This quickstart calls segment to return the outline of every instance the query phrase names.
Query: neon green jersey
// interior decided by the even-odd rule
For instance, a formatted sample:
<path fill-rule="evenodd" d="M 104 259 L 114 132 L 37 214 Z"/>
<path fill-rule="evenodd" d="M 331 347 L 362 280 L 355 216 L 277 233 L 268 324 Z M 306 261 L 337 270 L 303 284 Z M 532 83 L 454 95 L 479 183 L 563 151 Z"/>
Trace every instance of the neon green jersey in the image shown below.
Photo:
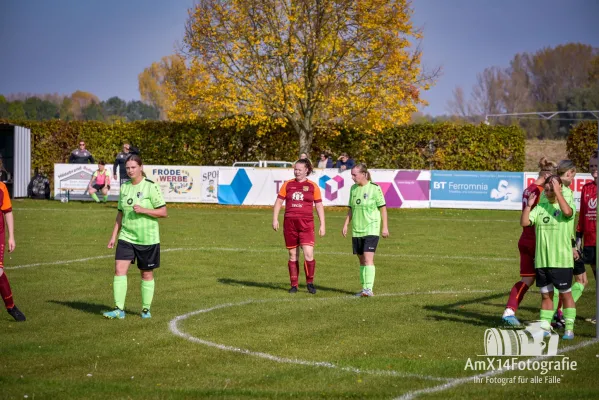
<path fill-rule="evenodd" d="M 155 209 L 166 206 L 159 185 L 150 180 L 144 178 L 139 184 L 135 185 L 130 181 L 122 184 L 120 190 L 120 195 L 118 208 L 123 214 L 122 225 L 118 239 L 126 241 L 133 244 L 148 245 L 156 244 L 160 242 L 159 231 L 159 224 L 157 218 L 142 214 L 137 213 L 132 209 L 136 205 L 150 209 Z"/>
<path fill-rule="evenodd" d="M 551 204 L 547 199 L 543 199 L 530 213 L 529 219 L 535 227 L 536 239 L 535 264 L 535 268 L 573 268 L 573 258 L 571 242 L 571 222 L 574 218 L 573 216 L 569 217 L 564 216 L 557 202 Z"/>
<path fill-rule="evenodd" d="M 381 227 L 381 217 L 379 208 L 386 205 L 383 193 L 380 187 L 374 183 L 370 182 L 363 186 L 354 183 L 350 190 L 350 195 L 349 206 L 352 212 L 352 237 L 361 237 L 373 235 L 379 236 Z"/>

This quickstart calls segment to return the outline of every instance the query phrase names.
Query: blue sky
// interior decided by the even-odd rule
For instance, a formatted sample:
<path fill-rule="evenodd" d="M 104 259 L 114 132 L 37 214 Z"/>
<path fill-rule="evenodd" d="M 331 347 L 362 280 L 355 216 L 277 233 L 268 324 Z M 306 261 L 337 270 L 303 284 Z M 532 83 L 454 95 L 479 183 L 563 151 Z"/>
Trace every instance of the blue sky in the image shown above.
<path fill-rule="evenodd" d="M 90 91 L 103 100 L 116 96 L 128 100 L 139 99 L 137 76 L 145 68 L 163 56 L 172 54 L 183 36 L 187 12 L 194 0 L 0 0 L 0 94 L 20 92 L 69 94 L 77 90 Z M 444 114 L 453 89 L 459 85 L 469 93 L 478 72 L 489 66 L 507 66 L 517 52 L 533 52 L 542 48 L 572 42 L 579 42 L 599 47 L 599 0 L 593 0 L 425 0 L 414 0 L 414 24 L 423 29 L 423 64 L 427 68 L 443 67 L 436 85 L 423 97 L 431 103 L 423 112 L 435 115 Z"/>

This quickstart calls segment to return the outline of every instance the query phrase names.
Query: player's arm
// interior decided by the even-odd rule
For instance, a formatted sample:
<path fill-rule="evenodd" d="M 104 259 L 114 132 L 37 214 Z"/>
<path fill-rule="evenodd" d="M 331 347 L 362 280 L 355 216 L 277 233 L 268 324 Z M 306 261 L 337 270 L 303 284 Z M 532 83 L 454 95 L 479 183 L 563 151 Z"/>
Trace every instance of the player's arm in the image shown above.
<path fill-rule="evenodd" d="M 278 219 L 280 210 L 283 204 L 283 200 L 281 198 L 277 197 L 273 209 L 273 215 L 272 226 L 274 231 L 278 231 L 279 226 L 279 222 Z"/>
<path fill-rule="evenodd" d="M 381 206 L 379 209 L 381 214 L 382 226 L 382 236 L 383 238 L 387 238 L 389 236 L 388 223 L 387 210 L 386 206 Z"/>
<path fill-rule="evenodd" d="M 116 182 L 117 179 L 117 168 L 119 165 L 118 158 L 118 154 L 116 158 L 113 166 L 113 177 Z"/>
<path fill-rule="evenodd" d="M 115 226 L 114 226 L 112 235 L 107 247 L 109 248 L 113 248 L 115 243 L 117 239 L 118 234 L 122 226 L 122 220 L 123 214 L 121 210 L 119 210 L 115 221 Z"/>
<path fill-rule="evenodd" d="M 153 209 L 144 208 L 136 204 L 133 208 L 134 211 L 139 214 L 144 214 L 154 218 L 165 218 L 168 216 L 167 212 L 166 205 L 160 206 L 159 208 Z"/>
<path fill-rule="evenodd" d="M 8 248 L 9 252 L 11 252 L 15 249 L 16 245 L 14 238 L 14 219 L 12 211 L 10 211 L 4 215 L 6 222 L 8 233 Z"/>
<path fill-rule="evenodd" d="M 326 232 L 325 221 L 324 206 L 322 202 L 318 202 L 315 206 L 320 223 L 319 234 L 321 237 L 325 235 Z"/>
<path fill-rule="evenodd" d="M 558 180 L 554 177 L 551 181 L 552 186 L 556 196 L 556 199 L 564 216 L 568 218 L 573 217 L 573 211 L 572 209 L 563 196 L 562 192 L 562 188 Z"/>
<path fill-rule="evenodd" d="M 523 210 L 521 215 L 520 224 L 523 227 L 527 227 L 532 225 L 530 218 L 530 216 L 531 210 L 537 198 L 536 192 L 535 194 L 534 192 L 529 195 L 528 201 Z"/>
<path fill-rule="evenodd" d="M 342 234 L 345 238 L 346 237 L 348 229 L 349 224 L 352 218 L 352 211 L 351 206 L 348 210 L 342 230 Z"/>

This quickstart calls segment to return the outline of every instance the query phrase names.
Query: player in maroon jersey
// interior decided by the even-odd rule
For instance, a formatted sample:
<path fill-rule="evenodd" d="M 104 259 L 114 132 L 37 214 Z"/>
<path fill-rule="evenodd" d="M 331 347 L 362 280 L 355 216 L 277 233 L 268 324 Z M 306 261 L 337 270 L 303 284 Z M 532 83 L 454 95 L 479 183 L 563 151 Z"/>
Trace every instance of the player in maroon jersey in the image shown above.
<path fill-rule="evenodd" d="M 12 212 L 12 205 L 7 188 L 4 183 L 0 182 L 0 209 L 1 213 L 0 218 L 0 294 L 5 304 L 8 313 L 17 321 L 26 321 L 25 315 L 15 306 L 11 289 L 8 279 L 4 271 L 5 232 L 5 220 L 8 231 L 8 251 L 11 252 L 15 249 L 14 230 L 14 220 Z"/>
<path fill-rule="evenodd" d="M 524 227 L 520 238 L 518 244 L 520 255 L 520 272 L 521 280 L 516 283 L 512 288 L 510 294 L 502 319 L 508 324 L 514 326 L 522 325 L 515 315 L 519 305 L 530 286 L 534 283 L 536 274 L 534 261 L 536 242 L 535 228 L 532 226 Z M 540 170 L 538 177 L 534 183 L 530 185 L 524 190 L 522 198 L 522 207 L 524 208 L 528 203 L 529 196 L 534 193 L 536 197 L 536 201 L 532 209 L 537 205 L 547 177 L 555 174 L 557 165 L 544 157 L 540 159 L 538 166 Z"/>
<path fill-rule="evenodd" d="M 576 230 L 576 245 L 582 255 L 580 259 L 575 261 L 573 290 L 575 285 L 582 285 L 581 293 L 588 282 L 586 273 L 585 264 L 590 264 L 596 280 L 596 244 L 597 222 L 597 190 L 598 168 L 598 156 L 596 150 L 591 157 L 589 163 L 589 171 L 594 180 L 585 184 L 582 188 L 580 202 L 580 209 L 578 223 Z M 596 318 L 588 318 L 587 321 L 596 323 Z"/>
<path fill-rule="evenodd" d="M 325 218 L 320 189 L 317 184 L 306 178 L 313 172 L 313 167 L 309 159 L 299 159 L 294 166 L 295 179 L 285 181 L 279 192 L 274 205 L 272 227 L 277 232 L 279 228 L 278 216 L 284 201 L 285 209 L 283 230 L 286 246 L 289 252 L 288 267 L 291 284 L 290 293 L 296 293 L 298 289 L 299 261 L 299 247 L 301 247 L 304 254 L 304 269 L 306 277 L 307 289 L 309 293 L 315 294 L 316 290 L 313 283 L 316 262 L 314 258 L 314 245 L 315 241 L 313 208 L 315 204 L 320 224 L 319 233 L 321 237 L 325 235 Z"/>

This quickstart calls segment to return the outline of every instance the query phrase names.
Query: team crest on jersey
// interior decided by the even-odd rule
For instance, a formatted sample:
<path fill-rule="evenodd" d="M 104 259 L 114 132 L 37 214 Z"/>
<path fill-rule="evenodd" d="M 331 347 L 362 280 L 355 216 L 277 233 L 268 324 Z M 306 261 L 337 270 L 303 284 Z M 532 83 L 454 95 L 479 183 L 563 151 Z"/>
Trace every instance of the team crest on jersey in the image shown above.
<path fill-rule="evenodd" d="M 597 199 L 595 198 L 596 199 L 591 199 L 588 201 L 588 205 L 589 209 L 596 209 L 597 205 Z"/>
<path fill-rule="evenodd" d="M 305 192 L 309 191 L 309 186 L 303 186 L 303 191 Z"/>
<path fill-rule="evenodd" d="M 368 194 L 366 193 L 364 193 L 363 198 L 366 200 L 368 198 Z"/>
<path fill-rule="evenodd" d="M 304 196 L 302 192 L 294 192 L 292 196 L 292 199 L 298 201 L 302 201 L 304 200 Z"/>
<path fill-rule="evenodd" d="M 137 192 L 137 198 L 142 199 L 143 197 L 143 192 Z"/>

